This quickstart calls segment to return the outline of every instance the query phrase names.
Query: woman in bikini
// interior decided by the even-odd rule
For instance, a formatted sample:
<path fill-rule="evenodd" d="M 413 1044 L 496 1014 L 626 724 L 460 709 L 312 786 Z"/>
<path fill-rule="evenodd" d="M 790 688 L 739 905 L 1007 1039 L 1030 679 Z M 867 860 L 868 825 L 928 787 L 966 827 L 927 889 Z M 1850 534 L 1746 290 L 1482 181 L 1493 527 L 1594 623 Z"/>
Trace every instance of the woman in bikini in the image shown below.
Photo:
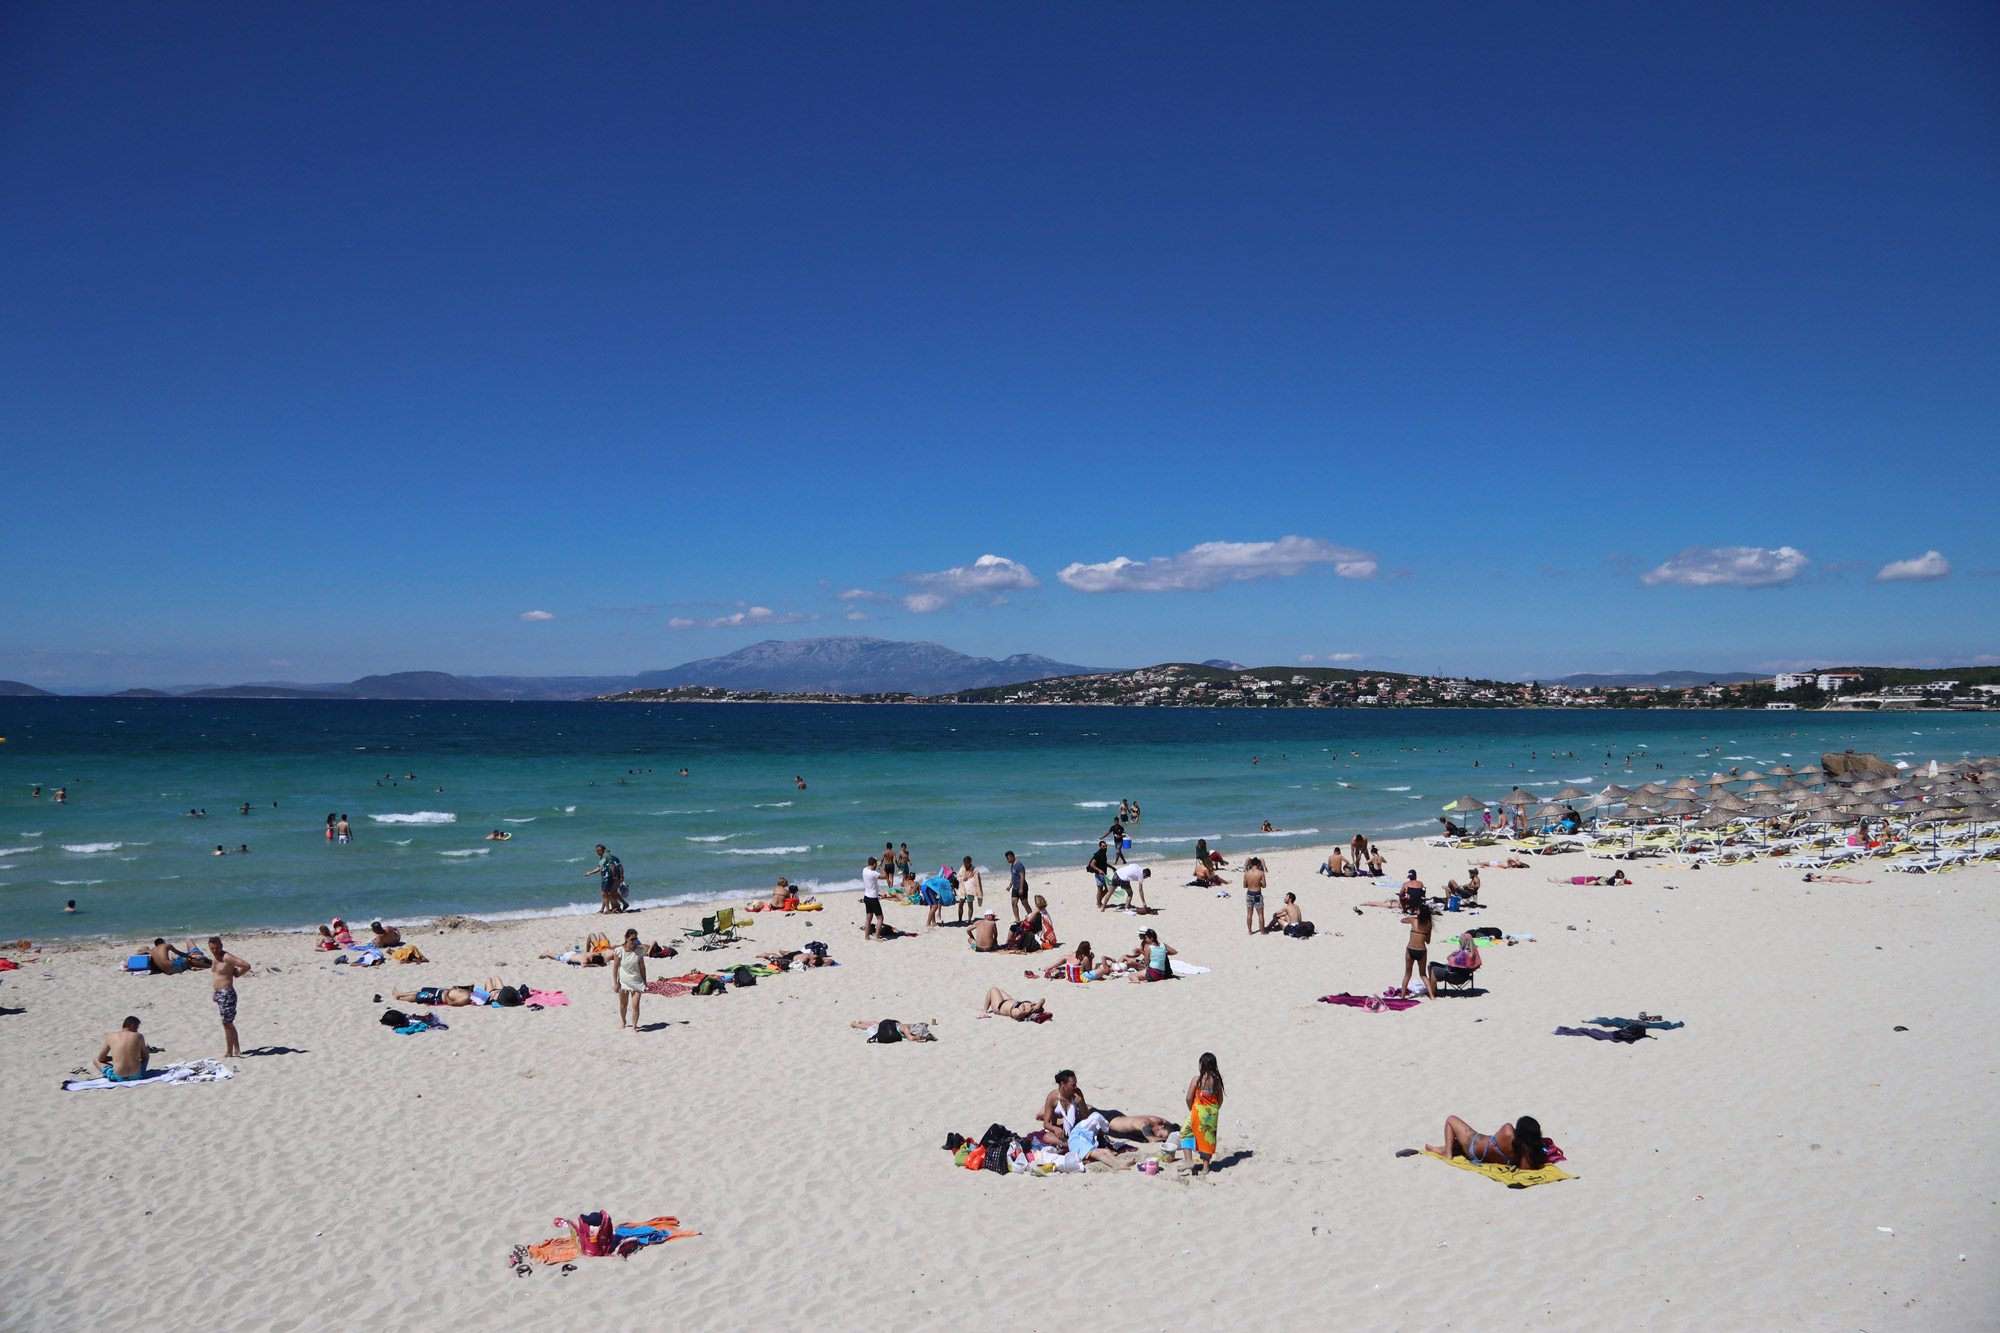
<path fill-rule="evenodd" d="M 1408 984 L 1413 968 L 1423 980 L 1428 995 L 1435 999 L 1436 993 L 1427 964 L 1427 951 L 1433 925 L 1433 917 L 1427 901 L 1420 900 L 1413 913 L 1400 919 L 1412 928 L 1406 946 L 1405 969 L 1399 993 L 1406 998 L 1409 994 Z"/>
<path fill-rule="evenodd" d="M 1576 876 L 1565 878 L 1549 877 L 1548 882 L 1561 885 L 1604 886 L 1619 885 L 1628 885 L 1632 883 L 1621 870 L 1615 870 L 1611 876 Z"/>
<path fill-rule="evenodd" d="M 1523 1116 L 1490 1135 L 1479 1134 L 1464 1120 L 1454 1115 L 1446 1120 L 1445 1144 L 1425 1146 L 1424 1152 L 1446 1159 L 1461 1155 L 1475 1163 L 1501 1165 L 1530 1170 L 1540 1169 L 1548 1164 L 1541 1128 L 1535 1117 Z"/>
<path fill-rule="evenodd" d="M 987 993 L 981 1017 L 995 1015 L 1019 1021 L 1023 1021 L 1042 1011 L 1044 1002 L 1040 1000 L 1029 1001 L 1015 999 L 999 988 L 994 986 Z"/>

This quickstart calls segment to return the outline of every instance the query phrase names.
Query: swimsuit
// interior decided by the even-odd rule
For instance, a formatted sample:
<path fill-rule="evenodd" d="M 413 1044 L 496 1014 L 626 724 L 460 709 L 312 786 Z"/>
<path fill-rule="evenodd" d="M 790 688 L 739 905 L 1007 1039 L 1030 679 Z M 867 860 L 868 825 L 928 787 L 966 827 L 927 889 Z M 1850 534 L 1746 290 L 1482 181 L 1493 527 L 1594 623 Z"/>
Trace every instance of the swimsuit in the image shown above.
<path fill-rule="evenodd" d="M 1489 1150 L 1497 1150 L 1497 1138 L 1493 1135 L 1482 1135 L 1473 1133 L 1465 1154 L 1469 1161 L 1484 1163 L 1494 1160 L 1487 1155 Z M 1498 1160 L 1503 1163 L 1509 1162 L 1504 1153 Z M 1484 1148 L 1480 1145 L 1483 1138 L 1485 1142 Z"/>
<path fill-rule="evenodd" d="M 222 1022 L 233 1024 L 237 1013 L 238 993 L 232 987 L 212 991 L 212 997 L 219 1010 Z"/>
<path fill-rule="evenodd" d="M 1263 890 L 1245 890 L 1245 896 L 1246 907 L 1261 907 L 1263 903 Z"/>

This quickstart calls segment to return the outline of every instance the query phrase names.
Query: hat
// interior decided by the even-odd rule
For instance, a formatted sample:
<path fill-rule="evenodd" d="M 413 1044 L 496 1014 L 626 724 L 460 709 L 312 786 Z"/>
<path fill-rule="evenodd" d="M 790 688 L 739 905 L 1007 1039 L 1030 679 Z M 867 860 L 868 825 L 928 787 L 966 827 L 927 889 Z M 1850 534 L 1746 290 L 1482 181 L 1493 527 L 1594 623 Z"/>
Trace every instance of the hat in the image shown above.
<path fill-rule="evenodd" d="M 996 911 L 990 909 L 984 914 L 986 919 L 996 919 L 997 915 Z"/>
<path fill-rule="evenodd" d="M 922 1022 L 913 1022 L 908 1025 L 909 1038 L 916 1041 L 926 1041 L 931 1039 L 929 1024 Z"/>

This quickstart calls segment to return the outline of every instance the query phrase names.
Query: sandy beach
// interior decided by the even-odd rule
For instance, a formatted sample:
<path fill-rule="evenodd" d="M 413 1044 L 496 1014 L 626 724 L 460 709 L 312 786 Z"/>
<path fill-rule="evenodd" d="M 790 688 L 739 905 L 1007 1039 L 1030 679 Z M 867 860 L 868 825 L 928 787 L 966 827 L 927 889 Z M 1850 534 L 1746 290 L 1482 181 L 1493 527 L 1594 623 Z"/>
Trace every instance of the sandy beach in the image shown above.
<path fill-rule="evenodd" d="M 2000 866 L 1923 877 L 1851 870 L 1872 885 L 1811 885 L 1771 863 L 1687 871 L 1638 862 L 1631 887 L 1552 886 L 1545 878 L 1609 870 L 1577 853 L 1486 873 L 1487 911 L 1440 917 L 1440 932 L 1488 924 L 1535 941 L 1487 950 L 1477 993 L 1379 1014 L 1316 1002 L 1332 992 L 1376 993 L 1399 979 L 1405 928 L 1390 911 L 1353 908 L 1414 867 L 1433 887 L 1463 872 L 1469 853 L 1397 843 L 1384 882 L 1318 877 L 1319 848 L 1271 855 L 1272 905 L 1292 890 L 1320 932 L 1312 940 L 1246 936 L 1241 894 L 1185 887 L 1187 861 L 1164 862 L 1149 888 L 1157 917 L 1096 912 L 1082 871 L 1032 868 L 1064 940 L 1125 952 L 1146 924 L 1209 973 L 1164 985 L 1027 981 L 1023 957 L 970 954 L 959 930 L 922 931 L 923 910 L 890 904 L 889 920 L 917 937 L 863 942 L 856 896 L 831 896 L 826 912 L 756 918 L 744 943 L 650 964 L 655 977 L 824 940 L 841 967 L 780 975 L 722 997 L 646 997 L 641 1033 L 619 1030 L 609 972 L 538 960 L 600 924 L 678 942 L 695 909 L 409 931 L 432 962 L 359 971 L 332 965 L 305 934 L 229 941 L 257 970 L 239 985 L 246 1058 L 228 1082 L 60 1092 L 128 1012 L 169 1062 L 223 1052 L 207 976 L 121 976 L 119 946 L 37 951 L 0 983 L 10 1173 L 4 1322 L 23 1330 L 216 1322 L 243 1328 L 471 1329 L 554 1321 L 592 1327 L 1049 1328 L 1085 1317 L 1102 1327 L 1604 1328 L 1991 1328 L 2000 1316 L 2000 1168 L 1985 1145 L 2000 997 L 1979 970 L 1951 966 L 1992 932 Z M 1035 1179 L 953 1169 L 945 1134 L 1030 1128 L 1056 1068 L 1073 1067 L 1093 1104 L 1176 1117 L 1201 1052 L 1214 1051 L 1227 1081 L 1216 1172 L 1206 1178 L 1107 1170 Z M 1448 1113 L 1487 1131 L 1529 1113 L 1565 1151 L 1571 1179 L 1520 1191 L 1399 1149 L 1438 1142 Z M 551 1218 L 604 1207 L 620 1222 L 674 1214 L 701 1236 L 520 1278 L 505 1263 L 511 1247 L 557 1235 Z M 400 1037 L 377 1023 L 392 990 L 495 976 L 567 992 L 568 1008 L 439 1010 L 450 1031 Z M 1687 1024 L 1632 1046 L 1552 1035 L 1555 1027 L 1646 1011 Z M 1048 1024 L 974 1018 L 990 985 L 1049 1002 Z M 936 1043 L 870 1046 L 850 1020 L 931 1021 Z"/>

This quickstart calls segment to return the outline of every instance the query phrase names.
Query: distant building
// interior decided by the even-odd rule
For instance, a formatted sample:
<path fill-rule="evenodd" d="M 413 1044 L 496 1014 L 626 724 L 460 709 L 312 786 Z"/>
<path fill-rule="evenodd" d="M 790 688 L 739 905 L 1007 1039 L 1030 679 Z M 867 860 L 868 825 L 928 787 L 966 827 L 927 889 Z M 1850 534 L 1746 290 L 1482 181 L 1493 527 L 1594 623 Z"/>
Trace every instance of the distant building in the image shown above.
<path fill-rule="evenodd" d="M 1820 673 L 1815 679 L 1818 687 L 1823 692 L 1832 693 L 1860 681 L 1861 677 L 1859 673 L 1849 672 Z"/>
<path fill-rule="evenodd" d="M 1814 673 L 1777 673 L 1774 678 L 1774 688 L 1780 692 L 1811 686 L 1816 683 L 1817 678 Z"/>
<path fill-rule="evenodd" d="M 1767 710 L 1778 711 L 1798 711 L 1799 705 L 1792 702 L 1770 702 L 1765 705 Z"/>

